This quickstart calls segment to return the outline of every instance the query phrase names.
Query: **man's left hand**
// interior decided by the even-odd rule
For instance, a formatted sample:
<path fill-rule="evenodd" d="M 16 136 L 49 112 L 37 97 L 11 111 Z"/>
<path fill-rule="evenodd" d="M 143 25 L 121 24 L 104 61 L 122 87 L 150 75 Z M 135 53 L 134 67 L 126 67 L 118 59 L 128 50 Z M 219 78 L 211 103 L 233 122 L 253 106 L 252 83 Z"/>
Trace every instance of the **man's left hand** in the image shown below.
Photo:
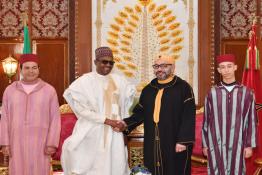
<path fill-rule="evenodd" d="M 186 150 L 186 146 L 181 144 L 178 144 L 177 142 L 176 146 L 175 150 L 176 148 L 176 152 L 181 152 Z"/>
<path fill-rule="evenodd" d="M 246 158 L 250 158 L 252 156 L 253 152 L 252 147 L 246 147 L 248 148 L 244 148 L 244 157 Z"/>
<path fill-rule="evenodd" d="M 51 155 L 55 153 L 56 152 L 56 148 L 55 147 L 47 146 L 46 146 L 44 151 L 46 155 Z"/>

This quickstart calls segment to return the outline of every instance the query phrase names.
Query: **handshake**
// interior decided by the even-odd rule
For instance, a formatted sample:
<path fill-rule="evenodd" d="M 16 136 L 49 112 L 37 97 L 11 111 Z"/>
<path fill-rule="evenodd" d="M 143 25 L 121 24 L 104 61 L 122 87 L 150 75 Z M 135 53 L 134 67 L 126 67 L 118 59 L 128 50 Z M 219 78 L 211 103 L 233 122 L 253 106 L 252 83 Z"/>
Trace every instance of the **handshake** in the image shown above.
<path fill-rule="evenodd" d="M 122 120 L 118 120 L 106 119 L 104 123 L 105 124 L 111 126 L 114 131 L 119 132 L 123 132 L 127 127 L 126 123 Z"/>

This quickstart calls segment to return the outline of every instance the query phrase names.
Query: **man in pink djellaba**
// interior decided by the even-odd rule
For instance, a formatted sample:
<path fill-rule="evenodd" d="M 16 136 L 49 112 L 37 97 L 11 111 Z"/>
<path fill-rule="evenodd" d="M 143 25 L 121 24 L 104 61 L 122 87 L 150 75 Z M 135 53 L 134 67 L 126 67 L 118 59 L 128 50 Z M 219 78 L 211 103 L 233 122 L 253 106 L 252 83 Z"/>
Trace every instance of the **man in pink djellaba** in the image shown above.
<path fill-rule="evenodd" d="M 59 142 L 61 124 L 60 123 L 59 105 L 56 90 L 49 84 L 39 78 L 39 64 L 38 66 L 39 59 L 37 55 L 33 54 L 23 54 L 20 58 L 19 62 L 20 64 L 22 79 L 11 84 L 5 89 L 3 96 L 2 112 L 0 129 L 0 145 L 2 145 L 2 150 L 4 154 L 9 156 L 9 175 L 48 175 L 50 172 L 50 156 L 55 152 Z"/>

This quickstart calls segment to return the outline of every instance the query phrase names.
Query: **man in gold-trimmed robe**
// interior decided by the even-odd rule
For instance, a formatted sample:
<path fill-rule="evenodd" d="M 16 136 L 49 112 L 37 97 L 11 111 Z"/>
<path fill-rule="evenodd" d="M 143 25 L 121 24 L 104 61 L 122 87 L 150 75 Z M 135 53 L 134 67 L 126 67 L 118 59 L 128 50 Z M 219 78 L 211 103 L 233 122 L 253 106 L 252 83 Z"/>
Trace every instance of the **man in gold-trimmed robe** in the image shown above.
<path fill-rule="evenodd" d="M 168 56 L 162 55 L 155 62 L 153 66 L 156 77 L 143 89 L 138 103 L 133 110 L 133 114 L 131 117 L 124 119 L 126 126 L 126 131 L 129 132 L 141 123 L 144 123 L 144 164 L 150 171 L 154 175 L 187 175 L 191 174 L 191 159 L 192 149 L 195 137 L 195 101 L 192 89 L 188 83 L 177 76 L 174 75 L 175 64 L 172 58 Z"/>

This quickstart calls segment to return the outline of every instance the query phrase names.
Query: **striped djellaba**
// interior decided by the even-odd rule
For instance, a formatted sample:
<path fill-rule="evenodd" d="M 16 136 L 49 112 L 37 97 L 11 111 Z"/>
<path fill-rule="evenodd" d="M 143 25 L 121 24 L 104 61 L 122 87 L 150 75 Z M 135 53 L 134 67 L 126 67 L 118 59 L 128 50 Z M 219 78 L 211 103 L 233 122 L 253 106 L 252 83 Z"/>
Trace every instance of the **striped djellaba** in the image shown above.
<path fill-rule="evenodd" d="M 203 147 L 208 147 L 208 173 L 212 175 L 242 175 L 246 174 L 245 159 L 243 149 L 249 147 L 256 147 L 257 137 L 256 138 L 257 116 L 255 106 L 255 101 L 253 91 L 244 86 L 239 84 L 236 84 L 233 90 L 229 92 L 221 83 L 220 85 L 213 87 L 207 95 L 205 101 L 204 119 L 203 123 L 202 134 Z"/>

